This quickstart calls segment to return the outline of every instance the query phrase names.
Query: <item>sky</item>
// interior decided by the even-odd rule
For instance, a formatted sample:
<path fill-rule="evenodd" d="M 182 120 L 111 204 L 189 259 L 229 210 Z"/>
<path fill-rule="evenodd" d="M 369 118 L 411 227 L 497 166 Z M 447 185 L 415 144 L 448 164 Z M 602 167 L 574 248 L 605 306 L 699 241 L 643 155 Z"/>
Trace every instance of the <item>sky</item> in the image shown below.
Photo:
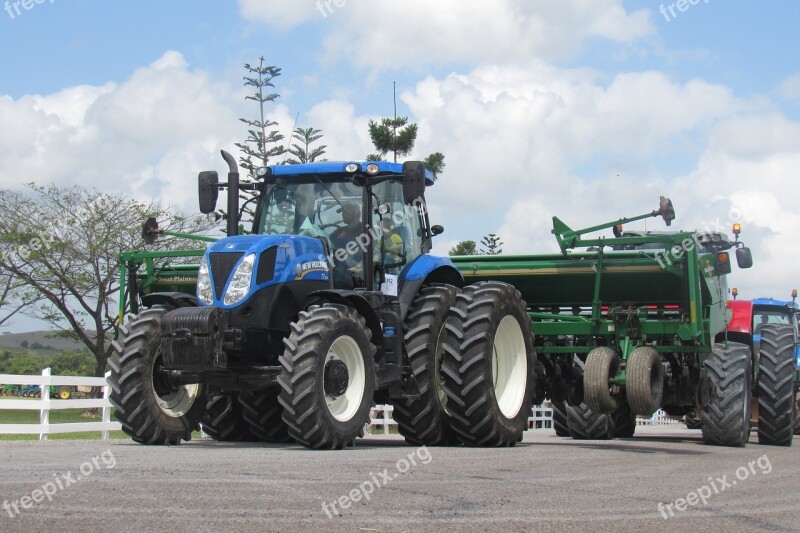
<path fill-rule="evenodd" d="M 266 110 L 287 138 L 293 126 L 321 128 L 330 160 L 360 160 L 373 151 L 367 131 L 367 121 L 393 114 L 393 86 L 396 82 L 398 114 L 420 125 L 414 160 L 439 150 L 446 155 L 446 169 L 428 193 L 432 222 L 445 226 L 445 234 L 436 237 L 434 252 L 443 255 L 458 241 L 498 233 L 505 253 L 530 254 L 555 252 L 551 218 L 555 215 L 576 228 L 657 209 L 659 196 L 670 196 L 677 212 L 674 228 L 728 230 L 734 221 L 743 224 L 742 238 L 752 249 L 756 267 L 733 273 L 730 282 L 743 298 L 786 297 L 800 282 L 795 273 L 800 254 L 793 228 L 800 227 L 800 31 L 800 2 L 740 0 L 491 0 L 320 0 L 173 0 L 169 2 L 104 0 L 0 0 L 0 187 L 18 189 L 28 182 L 81 185 L 141 199 L 155 199 L 187 213 L 197 212 L 196 181 L 199 170 L 226 170 L 218 150 L 231 150 L 248 135 L 239 117 L 256 117 L 257 109 L 242 84 L 243 64 L 264 61 L 283 70 L 274 87 L 280 98 Z M 649 219 L 627 229 L 665 229 L 659 219 Z"/>

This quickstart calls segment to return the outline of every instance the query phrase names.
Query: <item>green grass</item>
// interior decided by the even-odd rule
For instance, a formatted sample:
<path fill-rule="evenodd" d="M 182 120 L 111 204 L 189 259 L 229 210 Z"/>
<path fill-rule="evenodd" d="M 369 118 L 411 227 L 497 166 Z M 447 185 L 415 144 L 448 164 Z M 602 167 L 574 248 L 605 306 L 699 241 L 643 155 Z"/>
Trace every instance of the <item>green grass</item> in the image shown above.
<path fill-rule="evenodd" d="M 50 411 L 49 420 L 50 424 L 98 422 L 102 420 L 101 413 L 94 417 L 83 417 L 84 409 L 63 409 Z M 0 424 L 39 424 L 39 412 L 24 410 L 0 410 Z M 89 432 L 56 434 L 49 435 L 47 439 L 58 440 L 97 440 L 101 438 L 101 431 L 93 431 Z M 40 436 L 36 435 L 0 435 L 0 441 L 7 440 L 38 440 Z M 108 436 L 113 439 L 123 439 L 128 437 L 121 431 L 111 431 Z M 112 421 L 114 419 L 112 411 Z"/>

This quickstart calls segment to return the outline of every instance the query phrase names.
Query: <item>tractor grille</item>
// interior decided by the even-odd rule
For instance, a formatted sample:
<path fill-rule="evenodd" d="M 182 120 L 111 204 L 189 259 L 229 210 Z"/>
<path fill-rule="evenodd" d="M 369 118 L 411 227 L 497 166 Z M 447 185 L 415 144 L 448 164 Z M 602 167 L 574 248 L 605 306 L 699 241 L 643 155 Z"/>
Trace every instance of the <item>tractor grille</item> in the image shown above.
<path fill-rule="evenodd" d="M 242 252 L 217 253 L 209 253 L 210 261 L 210 269 L 216 296 L 217 299 L 221 299 L 226 284 L 231 274 L 234 267 L 239 259 L 243 256 Z"/>

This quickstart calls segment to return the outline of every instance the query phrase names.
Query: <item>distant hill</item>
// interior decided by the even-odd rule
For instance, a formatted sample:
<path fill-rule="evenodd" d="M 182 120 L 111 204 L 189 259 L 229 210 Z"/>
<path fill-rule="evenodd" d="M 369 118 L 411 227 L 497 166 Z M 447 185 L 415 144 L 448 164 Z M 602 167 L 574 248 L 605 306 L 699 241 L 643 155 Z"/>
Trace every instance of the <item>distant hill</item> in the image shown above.
<path fill-rule="evenodd" d="M 86 346 L 82 343 L 68 339 L 60 338 L 53 338 L 54 331 L 33 331 L 35 332 L 15 333 L 8 333 L 0 335 L 0 349 L 20 349 L 25 348 L 21 345 L 26 341 L 28 347 L 37 344 L 45 348 L 43 349 L 51 348 L 55 351 L 84 350 Z"/>

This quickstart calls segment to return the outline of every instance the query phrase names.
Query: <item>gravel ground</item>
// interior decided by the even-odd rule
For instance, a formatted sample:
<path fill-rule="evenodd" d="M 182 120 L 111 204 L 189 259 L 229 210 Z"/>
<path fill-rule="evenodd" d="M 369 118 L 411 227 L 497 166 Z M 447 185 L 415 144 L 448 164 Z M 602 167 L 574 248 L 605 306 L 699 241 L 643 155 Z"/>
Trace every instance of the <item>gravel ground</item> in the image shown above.
<path fill-rule="evenodd" d="M 618 530 L 800 531 L 800 441 L 790 448 L 760 447 L 754 433 L 748 446 L 738 449 L 703 446 L 699 431 L 639 427 L 635 438 L 607 442 L 563 440 L 548 430 L 528 431 L 523 442 L 510 449 L 416 448 L 395 437 L 371 437 L 358 441 L 355 449 L 336 452 L 309 451 L 294 445 L 231 444 L 202 439 L 174 447 L 146 447 L 127 441 L 0 442 L 0 531 L 88 530 L 147 531 L 436 531 L 532 531 L 577 528 L 598 531 Z"/>

